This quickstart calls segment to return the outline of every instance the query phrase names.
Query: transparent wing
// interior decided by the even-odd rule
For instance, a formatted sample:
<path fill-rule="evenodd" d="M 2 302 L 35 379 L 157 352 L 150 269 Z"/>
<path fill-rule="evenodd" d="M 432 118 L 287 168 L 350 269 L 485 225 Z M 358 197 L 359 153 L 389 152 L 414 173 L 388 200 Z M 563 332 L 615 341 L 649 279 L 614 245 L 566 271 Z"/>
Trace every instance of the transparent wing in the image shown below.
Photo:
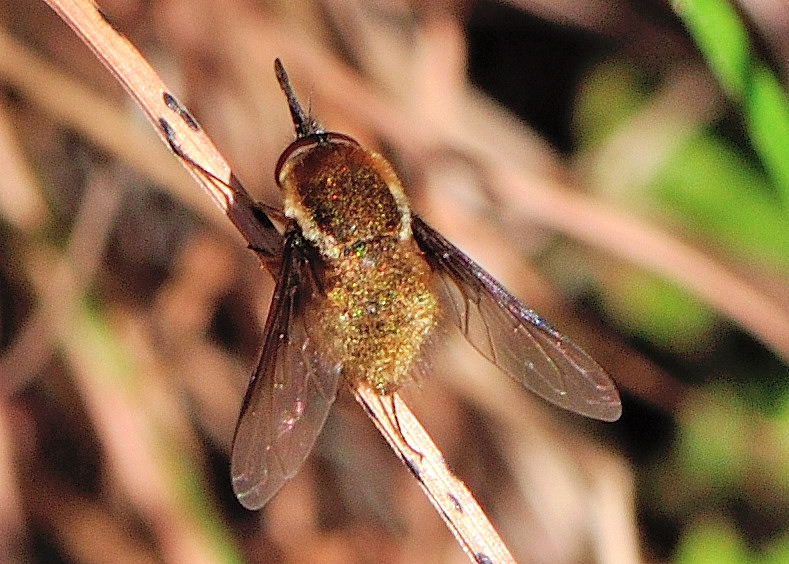
<path fill-rule="evenodd" d="M 324 424 L 330 407 L 335 399 L 341 368 L 310 334 L 308 309 L 318 291 L 310 262 L 304 251 L 306 244 L 298 231 L 291 229 L 286 236 L 279 277 L 266 323 L 264 344 L 260 358 L 249 385 L 235 432 L 231 460 L 231 475 L 234 492 L 242 505 L 249 509 L 259 509 L 299 470 Z"/>
<path fill-rule="evenodd" d="M 509 293 L 488 273 L 418 217 L 414 217 L 412 225 L 414 236 L 441 283 L 444 309 L 466 338 L 480 353 L 513 378 L 538 395 L 557 406 L 589 417 L 606 421 L 614 421 L 621 416 L 621 402 L 614 384 L 604 371 L 588 354 Z"/>

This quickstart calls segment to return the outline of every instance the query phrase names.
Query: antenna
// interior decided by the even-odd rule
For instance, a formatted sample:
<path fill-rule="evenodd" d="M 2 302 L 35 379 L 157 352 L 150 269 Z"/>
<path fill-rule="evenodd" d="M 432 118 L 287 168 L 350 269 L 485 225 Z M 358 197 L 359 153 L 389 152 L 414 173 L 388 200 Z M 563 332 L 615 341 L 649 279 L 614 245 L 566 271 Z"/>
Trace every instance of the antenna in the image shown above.
<path fill-rule="evenodd" d="M 286 96 L 298 139 L 311 135 L 325 133 L 324 129 L 307 113 L 303 109 L 293 90 L 286 72 L 280 59 L 276 58 L 274 62 L 275 73 L 281 88 Z"/>

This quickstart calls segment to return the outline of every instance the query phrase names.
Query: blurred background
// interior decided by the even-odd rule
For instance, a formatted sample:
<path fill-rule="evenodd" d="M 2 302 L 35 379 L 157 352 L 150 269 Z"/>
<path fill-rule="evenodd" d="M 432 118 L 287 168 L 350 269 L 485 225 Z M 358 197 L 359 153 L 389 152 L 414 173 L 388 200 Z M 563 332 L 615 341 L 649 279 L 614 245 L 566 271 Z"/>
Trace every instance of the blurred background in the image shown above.
<path fill-rule="evenodd" d="M 433 375 L 403 392 L 451 465 L 479 499 L 518 561 L 538 563 L 715 562 L 787 562 L 789 556 L 789 119 L 784 87 L 789 53 L 789 11 L 782 0 L 703 1 L 605 0 L 483 2 L 174 0 L 104 0 L 100 6 L 112 24 L 137 46 L 210 135 L 254 198 L 280 206 L 273 172 L 278 156 L 293 138 L 292 125 L 271 65 L 282 57 L 297 93 L 327 129 L 345 132 L 393 161 L 418 213 L 502 281 L 508 288 L 584 347 L 608 370 L 622 393 L 624 416 L 612 425 L 558 411 L 521 390 L 456 337 L 431 360 Z M 0 562 L 463 562 L 467 559 L 415 483 L 344 389 L 316 446 L 298 476 L 261 512 L 243 511 L 229 488 L 228 457 L 235 422 L 261 338 L 273 282 L 221 212 L 189 177 L 128 96 L 68 27 L 42 1 L 0 0 Z"/>

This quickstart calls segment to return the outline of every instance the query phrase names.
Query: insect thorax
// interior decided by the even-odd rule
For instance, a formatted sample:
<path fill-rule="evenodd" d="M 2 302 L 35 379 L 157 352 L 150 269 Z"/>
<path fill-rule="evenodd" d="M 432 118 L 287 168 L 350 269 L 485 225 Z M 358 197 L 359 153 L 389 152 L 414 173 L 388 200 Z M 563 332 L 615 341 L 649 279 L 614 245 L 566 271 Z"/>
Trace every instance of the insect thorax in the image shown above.
<path fill-rule="evenodd" d="M 312 242 L 325 258 L 336 259 L 349 245 L 381 237 L 411 238 L 410 209 L 399 181 L 388 162 L 378 155 L 344 140 L 333 140 L 324 142 L 316 142 L 294 151 L 282 167 L 279 179 L 283 191 L 285 214 L 295 219 L 306 239 Z"/>

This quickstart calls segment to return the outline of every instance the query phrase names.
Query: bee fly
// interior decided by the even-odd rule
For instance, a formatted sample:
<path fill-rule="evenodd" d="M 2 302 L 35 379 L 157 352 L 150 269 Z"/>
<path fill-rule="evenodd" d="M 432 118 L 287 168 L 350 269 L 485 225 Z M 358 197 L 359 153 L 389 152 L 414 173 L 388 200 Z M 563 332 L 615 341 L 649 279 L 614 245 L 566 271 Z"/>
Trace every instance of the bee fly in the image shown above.
<path fill-rule="evenodd" d="M 260 509 L 300 468 L 323 426 L 342 378 L 354 385 L 366 385 L 381 395 L 391 394 L 412 377 L 440 321 L 453 323 L 482 355 L 528 389 L 557 406 L 599 420 L 614 421 L 622 414 L 617 389 L 601 367 L 585 352 L 510 294 L 490 275 L 412 212 L 401 184 L 391 165 L 381 156 L 364 148 L 345 134 L 325 131 L 298 103 L 279 59 L 275 61 L 276 76 L 287 98 L 297 138 L 281 155 L 274 173 L 284 199 L 285 229 L 277 284 L 266 323 L 263 349 L 245 396 L 232 447 L 231 471 L 233 488 L 240 502 L 249 509 Z"/>

